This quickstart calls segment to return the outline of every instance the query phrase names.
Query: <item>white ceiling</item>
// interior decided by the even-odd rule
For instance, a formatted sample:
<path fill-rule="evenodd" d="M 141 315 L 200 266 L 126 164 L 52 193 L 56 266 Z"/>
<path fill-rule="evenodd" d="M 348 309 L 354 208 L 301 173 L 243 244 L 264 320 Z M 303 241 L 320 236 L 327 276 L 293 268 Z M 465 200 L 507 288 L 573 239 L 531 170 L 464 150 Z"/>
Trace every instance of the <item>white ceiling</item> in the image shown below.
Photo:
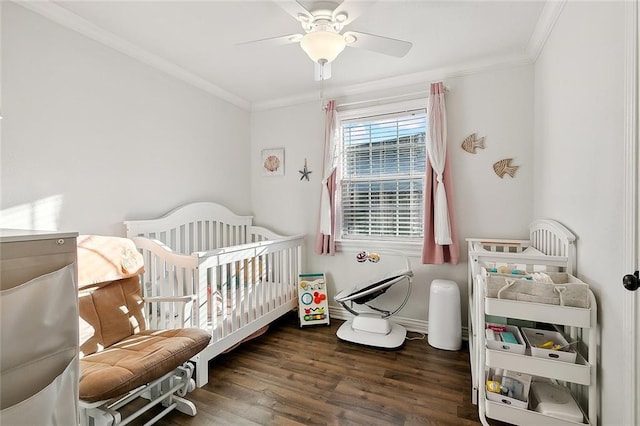
<path fill-rule="evenodd" d="M 246 109 L 317 96 L 320 85 L 313 77 L 314 65 L 297 43 L 280 46 L 237 45 L 247 41 L 302 32 L 301 25 L 273 0 L 246 1 L 242 0 L 182 1 L 126 1 L 63 1 L 25 2 L 21 4 L 54 20 L 200 87 Z M 545 30 L 545 1 L 427 1 L 380 0 L 376 2 L 345 0 L 359 3 L 351 7 L 365 10 L 345 29 L 370 33 L 413 42 L 413 47 L 405 57 L 397 58 L 366 50 L 347 47 L 332 64 L 332 78 L 324 82 L 324 91 L 337 92 L 380 81 L 408 82 L 435 70 L 457 70 L 472 69 L 480 64 L 530 61 L 534 47 Z"/>

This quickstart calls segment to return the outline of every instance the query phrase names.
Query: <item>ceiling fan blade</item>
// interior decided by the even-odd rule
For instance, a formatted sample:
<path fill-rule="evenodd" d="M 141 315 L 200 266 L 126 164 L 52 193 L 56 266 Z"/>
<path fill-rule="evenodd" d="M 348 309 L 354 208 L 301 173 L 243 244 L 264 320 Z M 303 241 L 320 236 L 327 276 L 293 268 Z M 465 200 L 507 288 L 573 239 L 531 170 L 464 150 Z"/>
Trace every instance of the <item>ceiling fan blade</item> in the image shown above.
<path fill-rule="evenodd" d="M 278 46 L 295 43 L 299 42 L 302 37 L 302 34 L 290 34 L 286 35 L 255 40 L 245 42 L 235 43 L 236 46 L 252 45 L 273 46 Z"/>
<path fill-rule="evenodd" d="M 302 22 L 310 22 L 313 18 L 312 14 L 301 4 L 295 0 L 276 0 L 277 5 L 290 15 L 295 19 Z"/>
<path fill-rule="evenodd" d="M 378 0 L 364 1 L 355 1 L 343 0 L 336 8 L 333 13 L 334 18 L 341 14 L 345 14 L 347 19 L 341 22 L 344 26 L 348 25 L 352 22 L 362 14 L 374 4 Z"/>
<path fill-rule="evenodd" d="M 412 43 L 406 41 L 355 31 L 348 31 L 343 34 L 347 42 L 347 46 L 364 49 L 397 57 L 402 57 L 406 55 L 412 47 Z M 356 39 L 350 43 L 350 39 Z"/>

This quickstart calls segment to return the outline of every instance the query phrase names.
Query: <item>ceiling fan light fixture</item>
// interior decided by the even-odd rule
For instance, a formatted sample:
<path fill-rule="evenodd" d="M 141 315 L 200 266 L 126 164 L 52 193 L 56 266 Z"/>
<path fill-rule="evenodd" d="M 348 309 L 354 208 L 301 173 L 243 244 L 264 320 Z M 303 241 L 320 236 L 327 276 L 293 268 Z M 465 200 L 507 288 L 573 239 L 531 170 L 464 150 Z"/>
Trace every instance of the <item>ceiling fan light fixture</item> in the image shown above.
<path fill-rule="evenodd" d="M 318 30 L 306 34 L 301 38 L 300 45 L 305 52 L 314 62 L 323 63 L 323 62 L 330 63 L 342 52 L 346 45 L 344 38 L 339 34 L 334 32 L 323 30 Z"/>

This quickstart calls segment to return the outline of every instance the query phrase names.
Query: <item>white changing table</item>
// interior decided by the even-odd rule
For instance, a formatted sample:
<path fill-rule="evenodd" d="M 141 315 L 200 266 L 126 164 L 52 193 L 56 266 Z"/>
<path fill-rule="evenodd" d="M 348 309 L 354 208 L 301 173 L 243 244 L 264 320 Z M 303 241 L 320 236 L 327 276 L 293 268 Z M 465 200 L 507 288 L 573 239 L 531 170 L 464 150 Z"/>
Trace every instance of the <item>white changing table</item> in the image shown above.
<path fill-rule="evenodd" d="M 482 268 L 488 264 L 515 264 L 520 269 L 531 271 L 535 268 L 544 267 L 549 271 L 557 271 L 575 274 L 575 236 L 566 228 L 553 220 L 537 220 L 530 225 L 530 240 L 516 240 L 467 238 L 469 253 L 468 265 L 469 273 L 469 345 L 472 376 L 472 402 L 477 405 L 481 422 L 487 426 L 487 417 L 519 425 L 558 425 L 597 424 L 597 384 L 596 380 L 597 350 L 597 306 L 593 293 L 589 291 L 590 307 L 586 309 L 491 298 L 485 297 L 485 285 Z M 583 410 L 586 423 L 578 423 L 544 415 L 533 410 L 517 408 L 504 403 L 487 400 L 485 391 L 486 373 L 489 368 L 501 368 L 553 379 L 567 384 L 572 393 L 584 396 L 588 401 L 588 410 Z M 574 340 L 581 339 L 588 347 L 588 355 L 586 359 L 579 353 L 574 364 L 559 361 L 532 357 L 529 348 L 524 355 L 486 348 L 485 335 L 485 315 L 549 323 L 558 326 Z"/>

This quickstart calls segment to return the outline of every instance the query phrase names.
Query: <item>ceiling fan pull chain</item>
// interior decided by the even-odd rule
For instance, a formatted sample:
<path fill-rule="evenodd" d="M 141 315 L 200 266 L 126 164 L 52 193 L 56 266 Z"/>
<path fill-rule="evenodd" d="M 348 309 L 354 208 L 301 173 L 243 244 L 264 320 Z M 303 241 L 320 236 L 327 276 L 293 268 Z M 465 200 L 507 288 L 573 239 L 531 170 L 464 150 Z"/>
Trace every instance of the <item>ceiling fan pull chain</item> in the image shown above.
<path fill-rule="evenodd" d="M 325 105 L 324 98 L 324 82 L 325 78 L 324 77 L 325 63 L 320 62 L 320 93 L 321 109 L 324 111 L 326 107 Z"/>

